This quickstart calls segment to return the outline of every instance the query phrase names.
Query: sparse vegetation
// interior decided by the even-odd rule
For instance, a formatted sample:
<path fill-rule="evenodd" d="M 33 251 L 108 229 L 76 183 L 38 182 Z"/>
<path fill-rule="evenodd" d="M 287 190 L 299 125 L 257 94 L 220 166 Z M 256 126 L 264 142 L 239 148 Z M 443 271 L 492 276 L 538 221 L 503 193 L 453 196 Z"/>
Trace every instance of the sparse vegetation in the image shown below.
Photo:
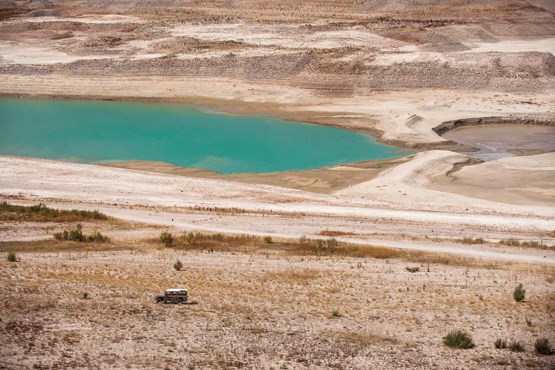
<path fill-rule="evenodd" d="M 94 231 L 93 233 L 89 235 L 83 234 L 82 228 L 82 224 L 77 224 L 75 229 L 68 230 L 64 230 L 61 232 L 57 232 L 53 234 L 55 239 L 61 241 L 89 242 L 98 243 L 103 243 L 110 242 L 110 238 L 102 234 L 98 231 Z"/>
<path fill-rule="evenodd" d="M 272 237 L 270 236 L 265 236 L 263 239 L 266 244 L 271 244 L 272 242 Z"/>
<path fill-rule="evenodd" d="M 464 349 L 469 349 L 474 347 L 475 345 L 470 334 L 462 330 L 455 330 L 448 333 L 443 339 L 443 343 L 449 347 L 453 348 Z"/>
<path fill-rule="evenodd" d="M 538 338 L 535 342 L 534 346 L 536 354 L 537 353 L 543 355 L 553 355 L 555 352 L 551 347 L 547 338 Z"/>
<path fill-rule="evenodd" d="M 524 289 L 522 284 L 521 283 L 514 289 L 513 293 L 513 297 L 516 302 L 520 302 L 524 301 L 525 297 L 525 294 L 526 290 Z"/>
<path fill-rule="evenodd" d="M 507 239 L 501 240 L 500 239 L 499 244 L 509 246 L 516 246 L 514 247 L 520 246 L 520 241 L 514 238 L 511 238 Z"/>
<path fill-rule="evenodd" d="M 541 249 L 546 249 L 550 247 L 539 242 L 537 241 L 522 241 L 522 242 L 517 239 L 513 238 L 508 238 L 510 239 L 500 240 L 499 243 L 501 245 L 516 247 L 530 248 Z"/>
<path fill-rule="evenodd" d="M 342 314 L 337 310 L 333 310 L 331 313 L 331 318 L 338 318 L 342 317 Z"/>
<path fill-rule="evenodd" d="M 167 247 L 172 247 L 174 246 L 174 242 L 175 240 L 173 236 L 170 232 L 164 231 L 160 234 L 160 241 Z"/>
<path fill-rule="evenodd" d="M 177 271 L 181 271 L 183 267 L 183 265 L 181 261 L 179 260 L 177 260 L 173 266 L 173 268 Z"/>
<path fill-rule="evenodd" d="M 510 351 L 515 352 L 523 352 L 525 351 L 525 347 L 523 343 L 515 340 L 516 341 L 511 342 L 509 346 L 508 347 Z"/>
<path fill-rule="evenodd" d="M 532 327 L 533 326 L 533 322 L 528 318 L 526 318 L 525 321 L 528 327 Z"/>
<path fill-rule="evenodd" d="M 89 297 L 88 292 L 84 292 L 82 295 L 82 299 L 85 300 L 87 300 Z"/>
<path fill-rule="evenodd" d="M 225 235 L 220 233 L 214 234 L 195 232 L 185 232 L 181 235 L 176 236 L 164 231 L 159 238 L 167 241 L 171 240 L 171 247 L 176 249 L 230 252 L 246 252 L 251 253 L 256 251 L 267 252 L 269 247 L 289 255 L 310 256 L 339 256 L 359 258 L 394 259 L 404 259 L 410 262 L 428 264 L 439 264 L 456 266 L 475 267 L 492 269 L 499 268 L 501 264 L 494 262 L 485 262 L 481 260 L 468 257 L 449 256 L 433 253 L 417 251 L 409 251 L 385 247 L 380 247 L 369 245 L 356 245 L 340 243 L 334 238 L 325 240 L 319 239 L 311 239 L 303 236 L 296 240 L 286 240 L 274 241 L 270 244 L 265 243 L 260 237 L 249 235 Z"/>
<path fill-rule="evenodd" d="M 338 236 L 353 235 L 352 233 L 334 230 L 330 230 L 326 229 L 327 230 L 324 230 L 319 233 L 320 235 L 333 237 Z"/>
<path fill-rule="evenodd" d="M 475 239 L 468 237 L 465 238 L 456 240 L 459 242 L 465 244 L 473 245 L 474 244 L 484 244 L 485 242 L 486 241 L 482 238 L 473 238 Z"/>
<path fill-rule="evenodd" d="M 31 206 L 22 206 L 10 204 L 4 201 L 0 203 L 0 220 L 7 221 L 49 222 L 73 222 L 89 220 L 105 220 L 109 219 L 106 215 L 97 211 L 74 210 L 62 210 L 50 208 L 41 203 Z"/>
<path fill-rule="evenodd" d="M 507 341 L 503 339 L 500 338 L 495 341 L 494 345 L 496 349 L 506 349 L 508 346 Z"/>
<path fill-rule="evenodd" d="M 7 255 L 7 261 L 11 262 L 15 262 L 17 261 L 17 257 L 15 253 L 13 252 L 9 252 Z"/>

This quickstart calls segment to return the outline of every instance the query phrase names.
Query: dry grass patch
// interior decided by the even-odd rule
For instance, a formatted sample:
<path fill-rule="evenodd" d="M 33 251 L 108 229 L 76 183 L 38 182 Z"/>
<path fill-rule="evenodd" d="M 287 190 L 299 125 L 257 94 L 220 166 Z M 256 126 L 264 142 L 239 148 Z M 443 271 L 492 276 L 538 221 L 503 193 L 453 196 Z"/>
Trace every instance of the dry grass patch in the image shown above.
<path fill-rule="evenodd" d="M 76 252 L 109 251 L 128 250 L 134 248 L 134 246 L 128 243 L 121 242 L 103 243 L 83 243 L 71 241 L 45 240 L 39 240 L 37 241 L 0 241 L 0 251 L 27 252 Z"/>
<path fill-rule="evenodd" d="M 394 344 L 398 343 L 398 340 L 391 338 L 371 333 L 348 332 L 343 333 L 343 338 L 351 343 L 356 344 L 363 346 L 367 346 L 379 343 L 385 342 Z"/>
<path fill-rule="evenodd" d="M 265 272 L 261 279 L 264 282 L 284 283 L 289 284 L 300 284 L 305 285 L 312 281 L 322 277 L 319 271 L 312 269 L 304 269 L 302 270 L 293 270 L 274 272 Z"/>
<path fill-rule="evenodd" d="M 310 239 L 303 237 L 297 240 L 274 240 L 270 243 L 265 242 L 264 238 L 248 235 L 232 235 L 199 233 L 185 233 L 180 236 L 173 236 L 171 248 L 179 250 L 193 250 L 213 252 L 225 252 L 258 253 L 297 256 L 340 257 L 390 259 L 402 259 L 408 262 L 417 263 L 424 265 L 444 265 L 473 268 L 498 269 L 510 266 L 518 266 L 518 263 L 503 261 L 494 261 L 455 255 L 421 251 L 414 251 L 368 245 L 358 245 L 339 242 L 335 239 Z M 160 240 L 150 239 L 145 243 L 160 245 Z M 477 243 L 475 238 L 472 243 Z"/>
<path fill-rule="evenodd" d="M 320 232 L 319 235 L 331 237 L 341 236 L 352 235 L 357 235 L 354 233 L 346 232 L 334 230 L 329 230 L 327 229 Z"/>

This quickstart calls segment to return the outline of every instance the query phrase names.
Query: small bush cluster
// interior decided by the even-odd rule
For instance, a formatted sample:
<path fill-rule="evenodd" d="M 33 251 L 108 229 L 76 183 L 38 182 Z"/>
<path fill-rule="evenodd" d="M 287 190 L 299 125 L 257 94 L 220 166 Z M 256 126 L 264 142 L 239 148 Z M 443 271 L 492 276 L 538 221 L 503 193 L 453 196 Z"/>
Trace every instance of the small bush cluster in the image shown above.
<path fill-rule="evenodd" d="M 443 339 L 444 344 L 451 348 L 466 349 L 474 348 L 475 344 L 473 342 L 472 337 L 466 332 L 462 330 L 455 330 L 448 333 Z"/>
<path fill-rule="evenodd" d="M 494 345 L 496 349 L 508 349 L 513 352 L 523 352 L 525 351 L 525 347 L 523 343 L 517 340 L 515 340 L 509 343 L 505 340 L 500 338 L 500 339 L 495 340 Z"/>
<path fill-rule="evenodd" d="M 494 345 L 496 349 L 506 349 L 508 346 L 507 341 L 503 339 L 500 338 L 495 341 Z"/>
<path fill-rule="evenodd" d="M 523 352 L 525 351 L 525 347 L 523 343 L 515 340 L 516 341 L 511 342 L 508 347 L 510 351 L 515 352 Z"/>
<path fill-rule="evenodd" d="M 553 355 L 555 352 L 551 347 L 549 344 L 549 340 L 546 338 L 538 338 L 534 344 L 535 352 L 542 355 Z"/>
<path fill-rule="evenodd" d="M 183 267 L 183 265 L 181 261 L 179 260 L 177 260 L 175 264 L 173 266 L 176 271 L 181 271 Z"/>
<path fill-rule="evenodd" d="M 338 318 L 342 317 L 342 314 L 337 310 L 333 310 L 331 314 L 331 318 Z"/>
<path fill-rule="evenodd" d="M 56 240 L 66 240 L 80 242 L 87 242 L 104 243 L 110 241 L 109 237 L 106 236 L 97 231 L 95 231 L 89 235 L 83 234 L 82 229 L 82 224 L 77 224 L 76 228 L 71 230 L 64 230 L 61 232 L 54 233 L 53 235 Z"/>
<path fill-rule="evenodd" d="M 522 284 L 520 283 L 515 289 L 513 292 L 513 297 L 516 302 L 522 302 L 525 298 L 525 294 L 526 290 L 524 289 Z"/>
<path fill-rule="evenodd" d="M 513 238 L 509 238 L 509 239 L 500 240 L 498 244 L 515 247 L 533 248 L 542 249 L 546 248 L 548 247 L 539 242 L 535 241 L 522 241 L 522 242 L 517 239 Z"/>
<path fill-rule="evenodd" d="M 502 339 L 497 339 L 494 344 L 496 349 L 508 349 L 513 352 L 525 352 L 525 345 L 521 341 L 515 340 L 508 344 L 506 340 Z M 539 338 L 535 341 L 534 348 L 536 353 L 543 355 L 551 355 L 555 354 L 555 351 L 550 347 L 548 338 Z"/>
<path fill-rule="evenodd" d="M 15 253 L 13 252 L 9 252 L 7 255 L 7 261 L 11 262 L 15 262 L 17 261 L 17 257 Z"/>
<path fill-rule="evenodd" d="M 174 238 L 172 234 L 166 231 L 165 231 L 160 234 L 160 241 L 167 247 L 172 247 L 174 244 Z"/>
<path fill-rule="evenodd" d="M 266 244 L 271 244 L 272 242 L 272 237 L 270 236 L 265 236 L 263 239 Z"/>

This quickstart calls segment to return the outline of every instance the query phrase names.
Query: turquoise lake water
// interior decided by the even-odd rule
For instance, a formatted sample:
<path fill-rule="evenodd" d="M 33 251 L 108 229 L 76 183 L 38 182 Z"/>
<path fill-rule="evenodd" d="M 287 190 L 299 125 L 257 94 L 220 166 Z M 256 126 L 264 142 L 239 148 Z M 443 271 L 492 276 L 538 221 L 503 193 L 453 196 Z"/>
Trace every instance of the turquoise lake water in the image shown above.
<path fill-rule="evenodd" d="M 285 121 L 265 116 L 236 116 L 209 112 L 173 105 L 112 102 L 0 99 L 0 154 L 65 160 L 86 163 L 115 160 L 138 160 L 161 161 L 180 166 L 212 170 L 221 173 L 262 172 L 273 172 L 316 168 L 367 160 L 384 159 L 406 155 L 397 149 L 377 143 L 374 138 L 344 130 L 310 124 Z"/>

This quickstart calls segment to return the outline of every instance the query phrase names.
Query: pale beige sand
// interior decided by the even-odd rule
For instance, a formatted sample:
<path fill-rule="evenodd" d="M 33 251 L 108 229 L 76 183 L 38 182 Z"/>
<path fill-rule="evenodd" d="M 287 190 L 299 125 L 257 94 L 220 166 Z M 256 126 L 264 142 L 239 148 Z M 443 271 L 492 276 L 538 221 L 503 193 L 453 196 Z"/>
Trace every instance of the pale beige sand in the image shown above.
<path fill-rule="evenodd" d="M 18 199 L 46 200 L 62 207 L 97 209 L 121 219 L 189 230 L 201 230 L 239 234 L 271 235 L 276 237 L 297 238 L 303 235 L 313 236 L 326 229 L 345 230 L 358 235 L 339 238 L 345 242 L 362 243 L 376 242 L 374 233 L 451 238 L 471 237 L 541 239 L 549 244 L 555 215 L 551 206 L 520 206 L 488 201 L 427 189 L 431 177 L 446 170 L 445 163 L 454 163 L 466 157 L 451 152 L 434 151 L 421 153 L 412 161 L 382 172 L 374 181 L 391 186 L 379 188 L 380 199 L 364 199 L 366 194 L 372 194 L 374 187 L 366 183 L 355 186 L 351 194 L 318 194 L 264 185 L 251 185 L 219 180 L 195 178 L 88 165 L 1 156 L 0 195 Z M 540 251 L 536 254 L 525 251 L 519 259 L 555 263 L 555 251 Z M 404 243 L 393 241 L 381 245 L 424 250 L 437 250 L 438 246 L 427 243 Z M 477 255 L 482 254 L 464 249 L 451 248 L 454 253 Z M 221 211 L 209 211 L 209 207 L 220 207 Z M 450 247 L 438 247 L 443 251 L 450 251 Z M 190 211 L 199 208 L 200 213 Z"/>
<path fill-rule="evenodd" d="M 465 167 L 449 176 L 437 178 L 435 182 L 431 187 L 435 189 L 483 199 L 488 199 L 506 203 L 555 207 L 555 153 L 547 153 L 542 155 L 505 158 L 472 166 Z"/>

